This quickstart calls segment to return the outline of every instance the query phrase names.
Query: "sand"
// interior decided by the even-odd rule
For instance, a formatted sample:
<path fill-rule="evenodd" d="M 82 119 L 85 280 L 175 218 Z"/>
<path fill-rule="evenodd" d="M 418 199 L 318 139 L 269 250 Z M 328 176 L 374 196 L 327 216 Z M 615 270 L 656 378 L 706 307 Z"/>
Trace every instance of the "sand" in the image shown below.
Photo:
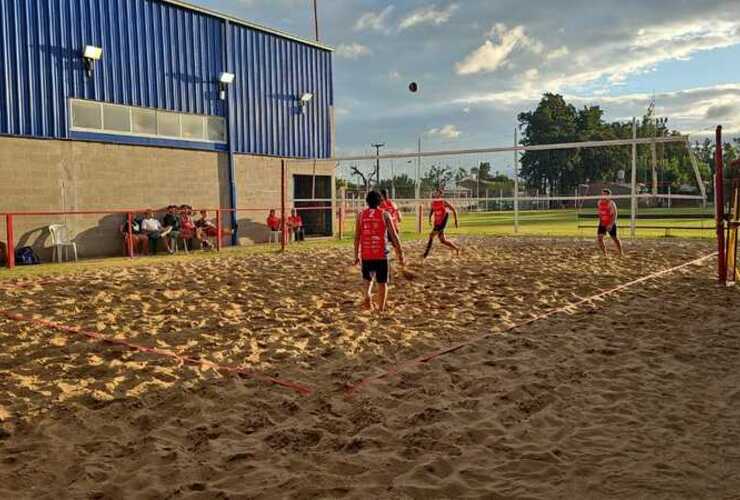
<path fill-rule="evenodd" d="M 358 270 L 351 267 L 351 250 L 320 248 L 284 255 L 235 256 L 184 262 L 162 260 L 148 268 L 113 268 L 27 282 L 18 289 L 0 281 L 2 309 L 96 330 L 105 335 L 224 365 L 242 365 L 265 375 L 301 382 L 315 391 L 308 397 L 255 378 L 227 376 L 211 368 L 178 363 L 175 359 L 115 347 L 35 324 L 0 320 L 0 498 L 738 498 L 740 489 L 740 290 L 719 290 L 713 285 L 712 260 L 628 289 L 596 304 L 481 340 L 426 364 L 405 366 L 401 373 L 367 385 L 348 397 L 347 386 L 418 356 L 512 326 L 539 314 L 711 252 L 710 243 L 675 240 L 627 243 L 628 258 L 604 261 L 588 241 L 498 238 L 463 240 L 466 250 L 459 260 L 438 246 L 426 262 L 411 261 L 418 278 L 411 282 L 398 275 L 390 297 L 390 311 L 380 318 L 359 310 Z M 417 256 L 422 248 L 414 243 L 409 252 Z"/>

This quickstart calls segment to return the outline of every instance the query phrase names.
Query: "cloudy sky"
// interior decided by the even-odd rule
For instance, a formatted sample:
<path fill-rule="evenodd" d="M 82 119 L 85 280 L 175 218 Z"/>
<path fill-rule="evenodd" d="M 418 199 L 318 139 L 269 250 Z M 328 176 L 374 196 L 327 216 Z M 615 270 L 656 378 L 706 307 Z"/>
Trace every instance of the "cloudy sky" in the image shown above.
<path fill-rule="evenodd" d="M 396 0 L 319 0 L 322 41 L 335 48 L 335 93 L 337 109 L 338 154 L 369 151 L 370 142 L 385 142 L 394 151 L 414 148 L 420 135 L 425 149 L 482 147 L 512 144 L 517 113 L 531 109 L 544 91 L 560 92 L 576 105 L 599 104 L 607 111 L 607 119 L 622 120 L 644 113 L 654 93 L 659 115 L 668 117 L 671 126 L 689 134 L 706 136 L 720 122 L 730 134 L 740 135 L 740 0 L 474 0 Z M 312 0 L 191 0 L 191 2 L 308 38 L 313 38 Z M 407 90 L 409 82 L 417 81 L 421 90 L 415 95 Z"/>

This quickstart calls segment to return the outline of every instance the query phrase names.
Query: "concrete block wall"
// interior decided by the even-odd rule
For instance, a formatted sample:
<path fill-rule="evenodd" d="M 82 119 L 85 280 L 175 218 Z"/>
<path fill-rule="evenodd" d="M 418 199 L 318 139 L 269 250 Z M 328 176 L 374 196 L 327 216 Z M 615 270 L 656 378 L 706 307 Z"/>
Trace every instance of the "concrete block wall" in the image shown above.
<path fill-rule="evenodd" d="M 94 211 L 161 208 L 169 204 L 188 204 L 196 208 L 229 207 L 228 158 L 224 153 L 76 141 L 44 140 L 0 137 L 0 212 L 43 211 Z M 33 246 L 43 261 L 51 261 L 51 239 L 47 229 L 50 224 L 63 223 L 68 225 L 82 257 L 123 255 L 123 244 L 119 229 L 124 215 L 104 213 L 93 215 L 56 216 L 19 216 L 15 218 L 15 246 Z M 265 223 L 269 207 L 280 210 L 281 162 L 279 158 L 237 155 L 235 161 L 237 201 L 240 208 L 254 208 L 260 210 L 238 213 L 240 244 L 267 242 L 269 234 Z M 287 206 L 292 208 L 293 175 L 332 175 L 332 190 L 335 166 L 331 161 L 288 160 Z M 0 248 L 6 243 L 4 216 L 0 222 Z M 226 228 L 230 219 L 226 214 L 223 219 Z"/>
<path fill-rule="evenodd" d="M 170 204 L 189 204 L 195 207 L 215 208 L 228 205 L 228 164 L 226 155 L 220 153 L 72 141 L 41 140 L 0 137 L 0 211 L 55 211 L 160 208 Z M 122 255 L 123 249 L 119 228 L 124 216 L 111 213 L 79 216 L 15 217 L 15 246 L 33 246 L 43 261 L 51 259 L 51 239 L 46 228 L 53 223 L 67 223 L 82 257 Z M 0 242 L 5 240 L 5 223 L 0 233 Z"/>
<path fill-rule="evenodd" d="M 281 207 L 281 159 L 277 158 L 242 155 L 237 155 L 235 163 L 235 172 L 237 188 L 238 207 L 250 208 L 259 210 L 238 213 L 238 219 L 240 240 L 241 244 L 268 242 L 269 232 L 265 222 L 270 208 L 275 209 L 279 216 Z M 293 207 L 293 195 L 294 191 L 293 180 L 293 175 L 323 175 L 332 177 L 332 199 L 335 199 L 334 185 L 335 167 L 334 162 L 327 161 L 299 160 L 286 160 L 287 176 L 286 202 L 288 210 Z M 336 228 L 336 221 L 332 227 Z"/>

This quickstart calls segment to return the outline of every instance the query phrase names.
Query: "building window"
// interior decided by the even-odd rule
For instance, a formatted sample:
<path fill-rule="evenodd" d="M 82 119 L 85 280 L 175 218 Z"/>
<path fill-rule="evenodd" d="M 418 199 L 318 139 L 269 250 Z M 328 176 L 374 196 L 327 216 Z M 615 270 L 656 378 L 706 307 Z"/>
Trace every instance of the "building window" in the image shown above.
<path fill-rule="evenodd" d="M 204 128 L 205 117 L 196 115 L 181 115 L 182 127 L 182 137 L 189 139 L 196 139 L 201 140 L 205 139 Z"/>
<path fill-rule="evenodd" d="M 72 101 L 71 104 L 72 128 L 77 128 L 95 130 L 102 130 L 102 122 L 101 107 L 98 103 L 82 101 Z"/>
<path fill-rule="evenodd" d="M 133 132 L 136 134 L 153 135 L 157 135 L 157 126 L 156 111 L 147 109 L 143 109 L 133 108 L 132 112 L 133 126 Z"/>
<path fill-rule="evenodd" d="M 103 104 L 103 129 L 105 130 L 119 132 L 131 132 L 131 112 L 129 108 L 125 106 L 120 106 L 107 104 Z"/>
<path fill-rule="evenodd" d="M 226 143 L 226 125 L 223 117 L 181 113 L 74 99 L 70 99 L 71 130 L 153 138 L 172 139 L 205 142 Z"/>
<path fill-rule="evenodd" d="M 159 111 L 157 112 L 158 132 L 158 136 L 180 138 L 181 136 L 180 119 L 180 115 L 177 113 Z"/>

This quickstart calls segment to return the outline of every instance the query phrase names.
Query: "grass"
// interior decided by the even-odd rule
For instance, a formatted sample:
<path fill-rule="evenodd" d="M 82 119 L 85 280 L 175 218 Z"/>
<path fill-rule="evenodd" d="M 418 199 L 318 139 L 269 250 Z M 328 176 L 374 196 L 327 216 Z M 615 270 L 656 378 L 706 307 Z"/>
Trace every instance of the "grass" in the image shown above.
<path fill-rule="evenodd" d="M 19 266 L 12 271 L 0 267 L 0 280 L 71 274 L 84 271 L 118 267 L 143 266 L 166 262 L 179 262 L 215 258 L 222 256 L 241 256 L 274 253 L 280 249 L 275 245 L 252 245 L 225 249 L 222 254 L 195 252 L 188 255 L 140 257 L 133 259 L 122 257 L 88 260 L 84 260 L 77 263 L 49 264 L 38 266 Z M 592 238 L 595 234 L 595 228 L 579 229 L 579 225 L 596 225 L 596 219 L 578 219 L 576 210 L 520 211 L 518 236 L 536 236 Z M 665 214 L 666 218 L 638 221 L 637 238 L 666 238 L 666 230 L 640 229 L 640 226 L 706 227 L 704 231 L 674 229 L 670 231 L 670 237 L 695 238 L 713 238 L 715 234 L 714 221 L 710 218 L 699 220 L 674 219 L 669 216 L 684 213 L 704 212 L 696 208 L 682 209 L 641 209 L 641 214 Z M 511 236 L 515 234 L 513 230 L 513 212 L 469 212 L 460 214 L 460 228 L 455 228 L 451 221 L 448 233 L 451 237 L 459 236 Z M 331 239 L 310 241 L 299 245 L 293 244 L 288 247 L 288 252 L 300 252 L 323 247 L 350 246 L 353 237 L 354 220 L 348 220 L 345 225 L 344 240 Z M 401 228 L 402 241 L 425 239 L 431 229 L 426 218 L 422 234 L 417 233 L 415 217 L 405 216 Z M 629 219 L 623 212 L 620 221 L 621 234 L 622 238 L 629 238 Z"/>

